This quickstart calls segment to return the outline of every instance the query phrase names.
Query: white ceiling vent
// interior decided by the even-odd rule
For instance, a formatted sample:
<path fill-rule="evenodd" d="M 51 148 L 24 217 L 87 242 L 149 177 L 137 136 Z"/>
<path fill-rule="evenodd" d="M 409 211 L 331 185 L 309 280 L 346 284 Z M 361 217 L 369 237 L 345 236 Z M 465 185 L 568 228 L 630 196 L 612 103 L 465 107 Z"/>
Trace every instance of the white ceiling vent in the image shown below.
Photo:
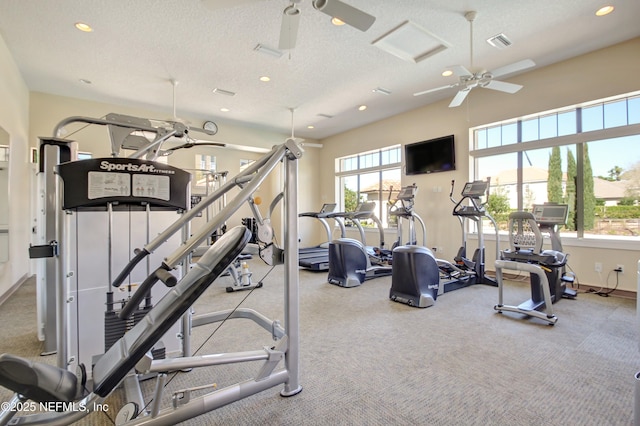
<path fill-rule="evenodd" d="M 512 45 L 511 41 L 504 33 L 500 33 L 486 40 L 488 44 L 499 49 L 504 49 Z"/>
<path fill-rule="evenodd" d="M 450 47 L 448 43 L 444 41 L 427 30 L 410 21 L 406 21 L 372 42 L 372 44 L 387 52 L 404 60 L 411 62 L 418 63 Z"/>

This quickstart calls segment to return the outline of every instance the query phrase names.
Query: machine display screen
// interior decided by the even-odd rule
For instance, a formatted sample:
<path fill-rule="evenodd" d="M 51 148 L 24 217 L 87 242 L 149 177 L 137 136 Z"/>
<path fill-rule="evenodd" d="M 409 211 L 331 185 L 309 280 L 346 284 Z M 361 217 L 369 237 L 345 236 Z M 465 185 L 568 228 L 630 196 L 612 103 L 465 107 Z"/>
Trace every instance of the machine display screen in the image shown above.
<path fill-rule="evenodd" d="M 568 205 L 564 204 L 558 204 L 548 205 L 533 205 L 533 213 L 537 222 L 549 223 L 562 224 L 566 223 L 568 212 Z"/>

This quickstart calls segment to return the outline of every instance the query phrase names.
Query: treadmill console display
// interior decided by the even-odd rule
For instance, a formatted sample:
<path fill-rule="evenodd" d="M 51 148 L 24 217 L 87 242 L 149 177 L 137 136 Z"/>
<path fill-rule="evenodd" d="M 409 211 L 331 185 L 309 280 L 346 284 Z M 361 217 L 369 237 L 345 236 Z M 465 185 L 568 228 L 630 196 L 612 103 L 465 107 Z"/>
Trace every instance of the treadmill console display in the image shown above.
<path fill-rule="evenodd" d="M 374 211 L 376 206 L 376 202 L 363 202 L 357 206 L 356 212 L 358 213 L 362 213 L 366 212 L 370 213 Z"/>
<path fill-rule="evenodd" d="M 334 203 L 324 203 L 319 213 L 330 213 L 334 211 L 336 206 L 336 204 Z"/>
<path fill-rule="evenodd" d="M 532 212 L 537 222 L 541 224 L 556 225 L 562 225 L 566 223 L 568 212 L 568 204 L 537 204 L 533 206 L 533 210 Z"/>

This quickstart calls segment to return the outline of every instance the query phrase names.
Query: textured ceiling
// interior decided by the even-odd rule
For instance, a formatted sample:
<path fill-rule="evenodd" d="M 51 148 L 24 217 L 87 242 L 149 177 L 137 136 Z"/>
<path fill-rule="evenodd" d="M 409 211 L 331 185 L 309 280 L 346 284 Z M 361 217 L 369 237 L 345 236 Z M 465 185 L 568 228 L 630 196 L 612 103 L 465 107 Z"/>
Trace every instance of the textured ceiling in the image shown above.
<path fill-rule="evenodd" d="M 0 0 L 0 34 L 9 48 L 31 91 L 35 91 L 154 110 L 160 119 L 173 115 L 173 94 L 170 79 L 176 79 L 176 114 L 195 120 L 215 120 L 221 127 L 230 122 L 290 134 L 294 108 L 295 137 L 320 139 L 455 95 L 455 88 L 414 98 L 412 93 L 457 82 L 456 77 L 441 77 L 442 70 L 457 63 L 470 67 L 470 27 L 463 14 L 471 9 L 479 12 L 474 23 L 474 65 L 490 70 L 530 57 L 539 67 L 640 36 L 640 0 L 610 0 L 617 10 L 601 19 L 593 14 L 606 0 L 406 0 L 398 1 L 366 0 L 344 1 L 378 18 L 366 33 L 347 26 L 333 27 L 328 16 L 313 8 L 311 0 L 300 1 L 301 16 L 296 47 L 277 58 L 253 50 L 259 43 L 277 49 L 282 12 L 291 2 L 287 0 L 109 0 Z M 374 46 L 372 42 L 408 19 L 448 44 L 449 48 L 417 63 L 403 60 Z M 502 51 L 490 46 L 485 39 L 504 32 L 514 44 Z M 73 27 L 79 20 L 90 24 L 95 31 L 84 34 Z M 212 93 L 215 87 L 237 93 L 233 97 Z M 389 90 L 389 95 L 371 92 L 379 86 Z M 267 74 L 272 80 L 265 84 L 258 79 Z M 356 109 L 362 103 L 369 107 L 364 112 Z M 502 93 L 495 91 L 495 96 L 522 96 Z M 80 79 L 91 80 L 91 84 L 81 84 Z M 225 8 L 210 7 L 217 2 Z M 223 114 L 222 106 L 231 110 Z"/>

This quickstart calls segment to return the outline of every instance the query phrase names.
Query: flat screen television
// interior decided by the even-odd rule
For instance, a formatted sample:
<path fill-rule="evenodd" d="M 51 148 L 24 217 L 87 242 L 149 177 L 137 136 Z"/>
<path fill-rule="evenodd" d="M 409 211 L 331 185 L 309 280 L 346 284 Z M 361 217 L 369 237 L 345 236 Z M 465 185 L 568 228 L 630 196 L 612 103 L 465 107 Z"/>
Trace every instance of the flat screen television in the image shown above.
<path fill-rule="evenodd" d="M 455 157 L 454 134 L 442 137 L 423 141 L 405 145 L 405 171 L 406 175 L 414 175 L 448 171 L 455 170 Z"/>

